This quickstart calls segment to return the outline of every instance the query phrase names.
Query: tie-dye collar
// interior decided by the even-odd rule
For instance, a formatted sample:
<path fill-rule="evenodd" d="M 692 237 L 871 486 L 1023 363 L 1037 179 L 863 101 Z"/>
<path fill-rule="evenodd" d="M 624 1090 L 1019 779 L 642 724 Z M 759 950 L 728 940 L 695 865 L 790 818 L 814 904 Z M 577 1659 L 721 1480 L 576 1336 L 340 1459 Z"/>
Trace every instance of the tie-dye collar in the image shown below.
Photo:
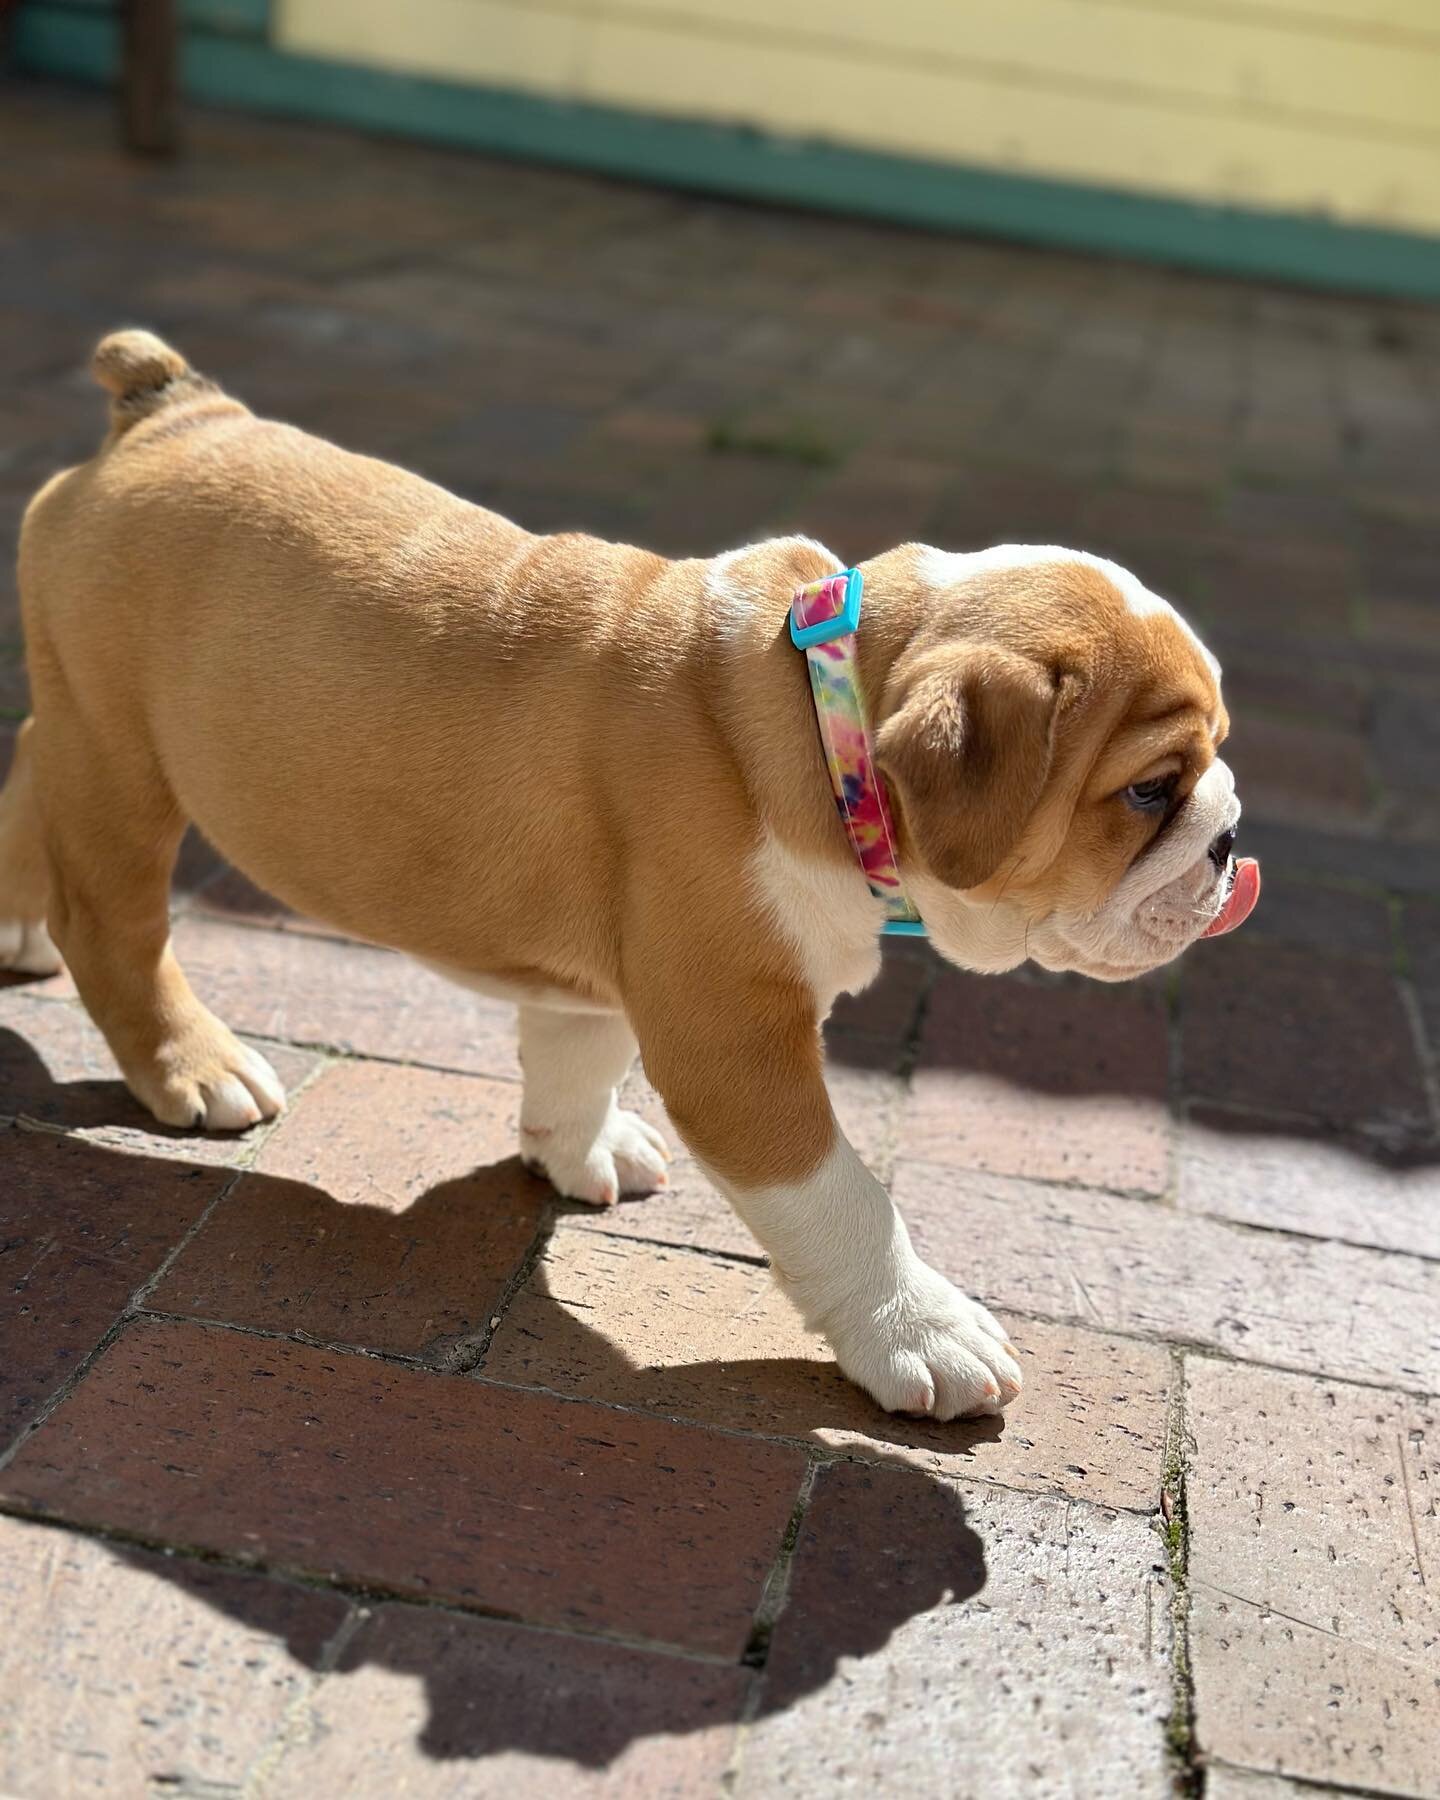
<path fill-rule="evenodd" d="M 864 580 L 859 569 L 849 569 L 799 588 L 793 598 L 790 616 L 791 641 L 806 654 L 818 725 L 836 803 L 871 892 L 886 905 L 885 934 L 923 937 L 926 929 L 904 888 L 899 872 L 893 825 L 883 785 L 871 751 L 859 678 L 856 635 Z"/>

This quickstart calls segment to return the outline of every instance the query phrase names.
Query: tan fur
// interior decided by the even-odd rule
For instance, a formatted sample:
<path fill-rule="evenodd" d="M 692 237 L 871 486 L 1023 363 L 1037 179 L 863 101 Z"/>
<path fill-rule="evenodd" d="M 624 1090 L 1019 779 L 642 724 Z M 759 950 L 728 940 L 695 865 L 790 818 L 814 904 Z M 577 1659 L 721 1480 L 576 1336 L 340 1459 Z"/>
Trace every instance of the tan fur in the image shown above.
<path fill-rule="evenodd" d="M 208 1083 L 246 1077 L 235 1040 L 194 998 L 168 947 L 167 883 L 182 829 L 192 819 L 240 869 L 298 910 L 455 971 L 623 1008 L 677 1126 L 704 1161 L 739 1186 L 793 1182 L 819 1165 L 835 1135 L 822 1078 L 815 991 L 741 876 L 765 834 L 817 865 L 854 867 L 831 803 L 803 666 L 784 630 L 792 590 L 840 565 L 816 544 L 780 540 L 717 562 L 676 560 L 574 534 L 541 538 L 398 469 L 249 414 L 145 333 L 102 345 L 96 370 L 113 395 L 113 435 L 96 458 L 48 483 L 25 516 L 20 581 L 36 715 L 0 809 L 0 916 L 50 917 L 52 931 L 134 1091 L 163 1118 L 183 1124 Z M 1104 896 L 1144 848 L 1155 825 L 1114 805 L 1115 789 L 1172 757 L 1192 784 L 1213 756 L 1218 697 L 1202 656 L 1167 619 L 1129 617 L 1119 595 L 1071 567 L 1001 573 L 939 596 L 918 575 L 922 548 L 907 545 L 866 565 L 865 679 L 897 801 L 902 856 L 957 886 L 989 885 L 1039 914 L 1059 896 Z"/>

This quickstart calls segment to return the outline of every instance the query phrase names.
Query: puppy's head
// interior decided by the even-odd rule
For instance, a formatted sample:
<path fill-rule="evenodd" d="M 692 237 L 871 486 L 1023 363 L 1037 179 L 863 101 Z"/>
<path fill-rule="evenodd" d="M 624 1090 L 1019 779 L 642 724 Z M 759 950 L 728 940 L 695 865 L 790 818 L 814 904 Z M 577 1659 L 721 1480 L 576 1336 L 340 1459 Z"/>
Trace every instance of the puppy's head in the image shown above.
<path fill-rule="evenodd" d="M 1217 753 L 1228 729 L 1215 660 L 1171 607 L 1116 565 L 1065 550 L 1024 546 L 961 556 L 906 545 L 867 568 L 867 580 L 895 594 L 903 636 L 875 652 L 886 660 L 875 709 L 875 755 L 893 800 L 904 877 L 940 951 L 964 965 L 995 970 L 1025 959 L 1110 980 L 1126 979 L 1168 961 L 1198 937 L 1239 923 L 1254 902 L 1254 865 L 1236 866 L 1230 850 L 1240 810 L 1231 773 Z"/>

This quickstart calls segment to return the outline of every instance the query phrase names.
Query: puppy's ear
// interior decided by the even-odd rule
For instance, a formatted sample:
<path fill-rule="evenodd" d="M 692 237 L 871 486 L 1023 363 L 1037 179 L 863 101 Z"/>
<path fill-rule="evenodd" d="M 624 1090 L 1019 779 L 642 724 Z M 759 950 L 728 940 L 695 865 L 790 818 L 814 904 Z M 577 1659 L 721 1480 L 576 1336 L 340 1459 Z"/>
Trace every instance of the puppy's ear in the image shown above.
<path fill-rule="evenodd" d="M 876 736 L 876 759 L 920 857 L 939 880 L 960 890 L 989 880 L 1014 847 L 1044 789 L 1050 767 L 1061 682 L 1048 668 L 997 646 L 968 646 L 928 656 L 904 689 Z"/>

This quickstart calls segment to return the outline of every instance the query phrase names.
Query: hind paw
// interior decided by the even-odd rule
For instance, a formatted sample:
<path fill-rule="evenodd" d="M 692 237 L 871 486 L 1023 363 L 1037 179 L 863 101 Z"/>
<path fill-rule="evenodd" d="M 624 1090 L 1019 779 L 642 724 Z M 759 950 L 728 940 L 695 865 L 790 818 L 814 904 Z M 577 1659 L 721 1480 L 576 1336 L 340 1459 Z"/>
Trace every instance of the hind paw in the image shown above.
<path fill-rule="evenodd" d="M 0 920 L 0 970 L 45 977 L 58 973 L 62 966 L 62 959 L 42 921 Z"/>
<path fill-rule="evenodd" d="M 138 1077 L 127 1071 L 127 1081 L 134 1093 L 162 1124 L 186 1130 L 237 1131 L 275 1117 L 284 1109 L 285 1093 L 280 1080 L 264 1057 L 233 1037 L 229 1031 L 212 1018 L 162 1047 L 151 1070 Z"/>
<path fill-rule="evenodd" d="M 667 1186 L 666 1165 L 671 1158 L 663 1136 L 637 1115 L 614 1106 L 598 1137 L 586 1143 L 562 1128 L 521 1127 L 522 1155 L 528 1167 L 546 1175 L 562 1196 L 598 1207 L 614 1206 L 622 1194 L 648 1193 Z"/>

